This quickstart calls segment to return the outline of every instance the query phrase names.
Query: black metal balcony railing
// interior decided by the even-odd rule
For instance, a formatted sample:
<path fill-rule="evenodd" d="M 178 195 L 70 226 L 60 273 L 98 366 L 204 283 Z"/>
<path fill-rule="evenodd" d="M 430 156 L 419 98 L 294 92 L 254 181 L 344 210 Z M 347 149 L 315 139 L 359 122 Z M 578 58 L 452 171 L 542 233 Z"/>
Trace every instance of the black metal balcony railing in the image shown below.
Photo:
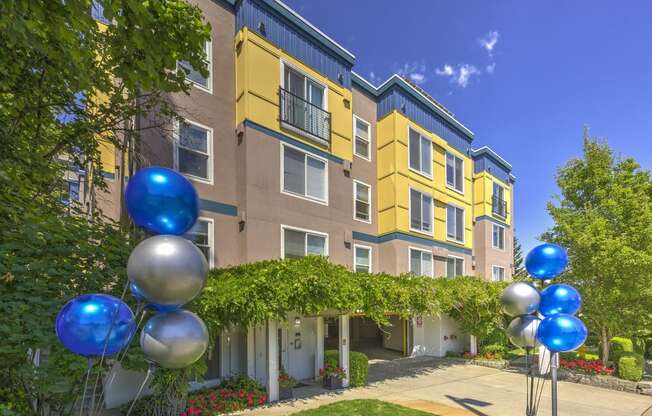
<path fill-rule="evenodd" d="M 507 205 L 505 200 L 496 196 L 492 196 L 492 213 L 498 216 L 505 218 L 507 214 Z"/>
<path fill-rule="evenodd" d="M 280 114 L 281 122 L 299 130 L 327 144 L 330 144 L 331 118 L 331 114 L 320 107 L 287 90 L 279 88 Z"/>

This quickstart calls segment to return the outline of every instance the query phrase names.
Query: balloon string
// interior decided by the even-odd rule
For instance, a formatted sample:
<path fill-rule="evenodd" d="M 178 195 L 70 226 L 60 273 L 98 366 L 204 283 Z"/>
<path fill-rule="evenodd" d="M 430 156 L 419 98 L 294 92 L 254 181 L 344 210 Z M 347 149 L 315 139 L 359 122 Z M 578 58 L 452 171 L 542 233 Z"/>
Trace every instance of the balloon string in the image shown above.
<path fill-rule="evenodd" d="M 79 415 L 82 416 L 85 404 L 87 388 L 88 388 L 88 383 L 93 365 L 92 360 L 89 356 L 88 360 L 87 371 L 86 373 L 84 385 L 82 393 L 82 397 L 80 405 L 80 411 Z"/>
<path fill-rule="evenodd" d="M 114 363 L 109 373 L 108 380 L 103 389 L 98 400 L 98 405 L 91 414 L 92 415 L 96 414 L 99 415 L 101 411 L 102 407 L 102 401 L 104 397 L 106 391 L 110 389 L 112 385 L 116 378 L 118 365 L 121 365 L 128 352 L 129 344 L 124 349 L 124 350 L 119 353 L 118 358 Z M 135 333 L 137 333 L 143 321 L 146 314 L 145 308 L 146 304 L 143 302 L 139 302 L 136 311 L 136 316 L 140 316 L 139 320 L 137 324 Z"/>
<path fill-rule="evenodd" d="M 145 378 L 141 384 L 137 393 L 131 404 L 127 413 L 126 412 L 126 416 L 130 415 L 144 388 L 147 383 L 150 376 L 153 371 L 155 365 L 151 364 L 150 364 L 147 371 Z"/>
<path fill-rule="evenodd" d="M 545 374 L 543 378 L 541 378 L 542 382 L 540 388 L 537 393 L 538 397 L 536 400 L 536 404 L 534 412 L 535 416 L 538 411 L 538 410 L 542 396 L 543 391 L 547 380 L 547 376 Z M 544 373 L 549 374 L 550 372 L 550 367 L 552 362 L 549 360 L 547 366 Z M 552 359 L 552 356 L 549 358 Z M 552 352 L 550 352 L 551 356 Z"/>

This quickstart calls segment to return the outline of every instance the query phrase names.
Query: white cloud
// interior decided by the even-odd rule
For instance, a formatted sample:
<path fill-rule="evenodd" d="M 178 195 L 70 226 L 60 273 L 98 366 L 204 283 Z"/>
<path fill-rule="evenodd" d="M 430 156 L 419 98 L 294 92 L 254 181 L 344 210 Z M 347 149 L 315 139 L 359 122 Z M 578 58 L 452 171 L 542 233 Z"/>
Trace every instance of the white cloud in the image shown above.
<path fill-rule="evenodd" d="M 492 74 L 493 74 L 495 70 L 496 64 L 497 63 L 493 62 L 492 63 L 486 66 L 486 69 L 487 73 Z"/>
<path fill-rule="evenodd" d="M 451 65 L 446 64 L 441 68 L 436 68 L 435 73 L 440 76 L 443 76 L 449 78 L 450 82 L 456 84 L 462 88 L 466 88 L 470 80 L 473 75 L 480 75 L 481 71 L 473 65 L 467 64 L 460 64 L 455 67 Z"/>
<path fill-rule="evenodd" d="M 398 68 L 395 72 L 401 76 L 408 78 L 413 82 L 417 84 L 423 84 L 428 80 L 426 75 L 427 69 L 426 64 L 417 62 L 411 63 L 406 63 L 402 66 Z"/>
<path fill-rule="evenodd" d="M 493 51 L 498 41 L 499 37 L 499 33 L 496 31 L 491 31 L 484 37 L 479 39 L 478 41 L 481 47 L 485 49 L 489 54 L 489 56 L 492 56 Z"/>

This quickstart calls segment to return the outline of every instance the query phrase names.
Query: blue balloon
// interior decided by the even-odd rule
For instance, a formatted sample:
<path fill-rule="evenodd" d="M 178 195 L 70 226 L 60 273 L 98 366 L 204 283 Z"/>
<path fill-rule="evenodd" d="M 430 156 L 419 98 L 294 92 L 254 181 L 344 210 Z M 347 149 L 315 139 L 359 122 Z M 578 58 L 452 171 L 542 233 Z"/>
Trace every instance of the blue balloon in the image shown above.
<path fill-rule="evenodd" d="M 130 216 L 136 225 L 143 227 L 156 234 L 165 234 L 182 235 L 191 229 L 197 220 L 199 213 L 199 201 L 197 193 L 190 181 L 180 174 L 170 169 L 161 167 L 149 167 L 140 170 L 129 180 L 125 194 L 126 206 Z"/>
<path fill-rule="evenodd" d="M 580 309 L 582 301 L 580 293 L 572 286 L 565 284 L 556 284 L 546 287 L 541 293 L 541 300 L 539 306 L 539 312 L 546 317 L 549 317 L 560 313 L 573 315 Z"/>
<path fill-rule="evenodd" d="M 587 328 L 581 320 L 572 315 L 560 313 L 546 318 L 542 320 L 538 328 L 536 336 L 538 341 L 552 352 L 566 352 L 575 350 L 581 346 L 585 341 L 588 335 Z"/>
<path fill-rule="evenodd" d="M 152 310 L 158 312 L 171 312 L 179 309 L 184 305 L 164 305 L 152 303 L 147 304 L 147 309 Z M 131 292 L 134 298 L 139 302 L 147 302 L 146 298 L 138 286 L 132 281 L 129 286 Z"/>
<path fill-rule="evenodd" d="M 113 296 L 101 294 L 90 294 L 77 297 L 65 304 L 58 314 L 56 320 L 56 332 L 57 336 L 65 348 L 78 355 L 87 357 L 100 356 L 104 353 L 108 356 L 112 355 L 128 346 L 136 330 L 136 325 L 133 313 L 127 304 Z"/>
<path fill-rule="evenodd" d="M 566 251 L 561 247 L 555 244 L 546 243 L 533 248 L 526 257 L 525 262 L 526 269 L 531 276 L 543 280 L 553 279 L 562 273 L 566 268 L 568 264 L 568 257 Z"/>
<path fill-rule="evenodd" d="M 129 287 L 133 297 L 139 302 L 145 302 L 146 300 L 145 295 L 141 292 L 140 288 L 134 283 L 132 281 L 129 285 Z"/>

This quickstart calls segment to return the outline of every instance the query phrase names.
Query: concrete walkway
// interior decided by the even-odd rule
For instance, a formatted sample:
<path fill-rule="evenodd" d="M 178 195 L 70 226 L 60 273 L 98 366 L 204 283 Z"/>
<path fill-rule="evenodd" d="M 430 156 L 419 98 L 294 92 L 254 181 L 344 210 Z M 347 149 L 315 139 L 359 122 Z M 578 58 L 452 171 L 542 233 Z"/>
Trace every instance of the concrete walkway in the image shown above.
<path fill-rule="evenodd" d="M 370 385 L 363 388 L 350 389 L 335 393 L 327 392 L 316 386 L 295 389 L 296 397 L 305 397 L 296 400 L 246 412 L 243 414 L 266 416 L 284 415 L 342 400 L 361 399 L 378 399 L 426 411 L 443 416 L 523 416 L 525 406 L 525 375 L 472 365 L 454 364 L 432 358 L 403 359 L 370 365 Z M 652 397 L 565 382 L 559 382 L 559 416 L 641 416 L 652 404 Z M 548 381 L 544 387 L 538 415 L 550 415 L 550 385 Z"/>

